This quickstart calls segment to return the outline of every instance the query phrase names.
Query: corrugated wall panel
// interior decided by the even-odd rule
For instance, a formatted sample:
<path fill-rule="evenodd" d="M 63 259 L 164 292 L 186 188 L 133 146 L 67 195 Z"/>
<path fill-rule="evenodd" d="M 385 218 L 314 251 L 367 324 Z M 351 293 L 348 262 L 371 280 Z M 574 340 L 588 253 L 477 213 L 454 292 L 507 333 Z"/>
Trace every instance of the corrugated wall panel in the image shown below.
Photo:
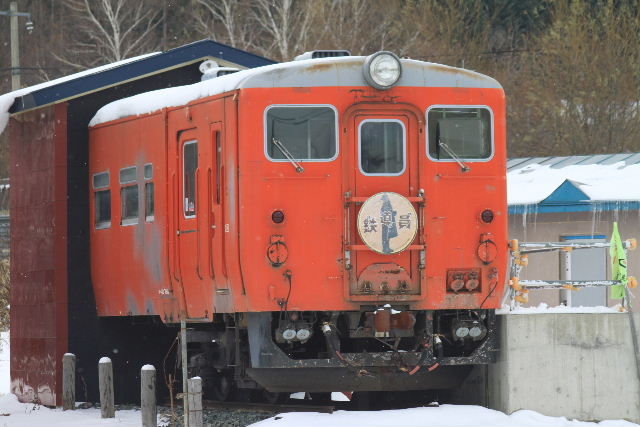
<path fill-rule="evenodd" d="M 22 114 L 11 119 L 10 127 L 11 173 L 11 246 L 12 258 L 11 279 L 12 283 L 11 304 L 11 390 L 22 402 L 35 402 L 52 406 L 61 401 L 61 358 L 67 347 L 67 262 L 66 237 L 67 231 L 66 194 L 67 108 L 65 103 Z"/>

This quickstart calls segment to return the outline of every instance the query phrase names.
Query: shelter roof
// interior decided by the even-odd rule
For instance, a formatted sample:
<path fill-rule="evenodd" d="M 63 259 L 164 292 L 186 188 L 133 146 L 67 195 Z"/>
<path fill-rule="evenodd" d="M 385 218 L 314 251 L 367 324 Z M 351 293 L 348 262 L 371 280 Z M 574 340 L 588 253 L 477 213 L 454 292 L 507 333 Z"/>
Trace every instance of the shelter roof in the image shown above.
<path fill-rule="evenodd" d="M 272 64 L 274 61 L 210 40 L 202 40 L 163 52 L 142 56 L 129 61 L 113 64 L 73 78 L 66 78 L 62 81 L 42 87 L 38 86 L 16 98 L 9 112 L 14 113 L 46 105 L 73 98 L 118 84 L 161 72 L 165 70 L 200 61 L 207 58 L 215 58 L 221 65 L 242 68 L 252 68 Z"/>
<path fill-rule="evenodd" d="M 511 213 L 523 212 L 532 207 L 538 212 L 568 212 L 616 209 L 640 209 L 640 187 L 636 183 L 640 182 L 640 153 L 619 153 L 617 154 L 606 154 L 554 157 L 534 157 L 510 159 L 507 164 L 508 200 Z"/>

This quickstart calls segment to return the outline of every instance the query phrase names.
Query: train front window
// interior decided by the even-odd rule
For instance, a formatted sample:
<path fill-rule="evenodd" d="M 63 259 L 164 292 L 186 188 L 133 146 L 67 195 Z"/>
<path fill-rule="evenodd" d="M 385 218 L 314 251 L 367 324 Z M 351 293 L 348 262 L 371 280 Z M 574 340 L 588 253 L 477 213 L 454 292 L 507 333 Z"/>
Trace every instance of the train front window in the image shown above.
<path fill-rule="evenodd" d="M 405 169 L 405 128 L 403 123 L 398 120 L 382 119 L 374 119 L 361 122 L 359 130 L 360 168 L 365 175 L 399 175 L 403 173 Z"/>
<path fill-rule="evenodd" d="M 466 160 L 488 160 L 492 155 L 492 113 L 487 107 L 443 107 L 437 106 L 429 109 L 427 114 L 428 132 L 428 149 L 429 155 L 433 160 L 455 161 L 455 157 Z"/>
<path fill-rule="evenodd" d="M 265 121 L 266 131 L 266 153 L 269 159 L 276 161 L 288 161 L 285 154 L 275 141 L 279 141 L 293 158 L 298 161 L 326 161 L 334 159 L 337 155 L 337 144 L 336 129 L 337 115 L 335 109 L 330 106 L 313 106 L 299 105 L 297 106 L 272 106 L 267 109 Z"/>

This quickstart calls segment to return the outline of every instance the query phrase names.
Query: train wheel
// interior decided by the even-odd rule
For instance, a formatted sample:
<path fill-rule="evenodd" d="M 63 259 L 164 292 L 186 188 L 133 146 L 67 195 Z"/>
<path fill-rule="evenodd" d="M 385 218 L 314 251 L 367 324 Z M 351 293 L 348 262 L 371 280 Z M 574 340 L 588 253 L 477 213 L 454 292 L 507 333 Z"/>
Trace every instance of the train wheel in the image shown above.
<path fill-rule="evenodd" d="M 233 386 L 233 375 L 231 371 L 222 371 L 218 372 L 207 381 L 207 393 L 213 400 L 222 402 L 229 400 L 232 394 Z"/>
<path fill-rule="evenodd" d="M 286 393 L 276 392 L 270 392 L 264 389 L 260 391 L 261 393 L 260 400 L 266 403 L 270 404 L 274 404 L 283 403 L 287 395 Z"/>

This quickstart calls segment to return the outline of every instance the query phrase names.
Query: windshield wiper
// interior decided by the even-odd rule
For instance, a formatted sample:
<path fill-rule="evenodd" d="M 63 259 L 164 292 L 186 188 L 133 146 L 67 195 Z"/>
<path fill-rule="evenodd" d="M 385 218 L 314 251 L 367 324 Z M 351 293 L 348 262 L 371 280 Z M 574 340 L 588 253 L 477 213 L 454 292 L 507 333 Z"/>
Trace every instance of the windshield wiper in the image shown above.
<path fill-rule="evenodd" d="M 273 143 L 283 154 L 291 163 L 294 167 L 296 171 L 296 172 L 300 173 L 305 172 L 303 168 L 299 163 L 292 155 L 284 145 L 278 140 L 274 138 L 271 139 Z"/>
<path fill-rule="evenodd" d="M 459 164 L 462 172 L 467 172 L 471 170 L 471 168 L 464 163 L 448 145 L 439 138 L 438 141 L 438 146 L 444 149 L 451 158 Z"/>

